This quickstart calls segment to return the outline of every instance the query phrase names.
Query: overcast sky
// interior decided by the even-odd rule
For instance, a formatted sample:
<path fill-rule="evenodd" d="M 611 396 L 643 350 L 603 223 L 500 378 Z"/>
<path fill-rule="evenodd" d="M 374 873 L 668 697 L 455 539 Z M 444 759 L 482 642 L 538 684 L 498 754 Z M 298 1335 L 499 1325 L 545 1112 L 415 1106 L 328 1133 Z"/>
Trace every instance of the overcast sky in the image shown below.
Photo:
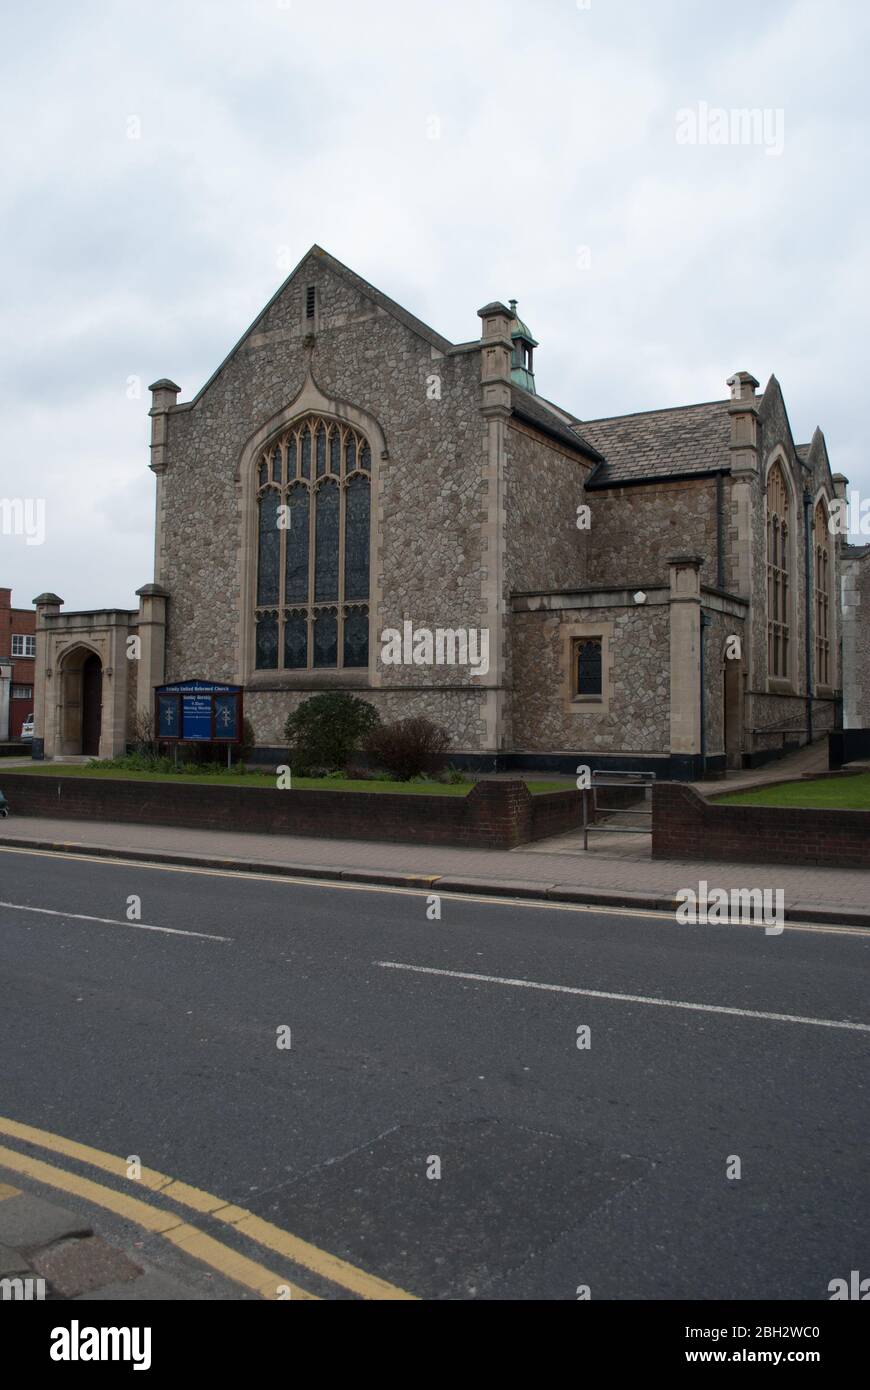
<path fill-rule="evenodd" d="M 870 6 L 863 0 L 657 0 L 374 0 L 150 0 L 150 4 L 29 2 L 5 10 L 0 75 L 3 247 L 0 304 L 0 497 L 46 498 L 45 544 L 0 534 L 0 578 L 21 605 L 48 588 L 74 607 L 135 606 L 134 590 L 152 578 L 153 476 L 148 469 L 148 383 L 168 375 L 191 397 L 314 241 L 455 342 L 479 335 L 478 307 L 513 296 L 540 343 L 535 365 L 539 392 L 586 418 L 725 397 L 725 379 L 738 368 L 781 381 L 797 443 L 823 427 L 834 468 L 870 498 L 864 421 L 868 323 L 867 68 Z M 757 109 L 760 123 L 748 142 L 716 113 Z"/>

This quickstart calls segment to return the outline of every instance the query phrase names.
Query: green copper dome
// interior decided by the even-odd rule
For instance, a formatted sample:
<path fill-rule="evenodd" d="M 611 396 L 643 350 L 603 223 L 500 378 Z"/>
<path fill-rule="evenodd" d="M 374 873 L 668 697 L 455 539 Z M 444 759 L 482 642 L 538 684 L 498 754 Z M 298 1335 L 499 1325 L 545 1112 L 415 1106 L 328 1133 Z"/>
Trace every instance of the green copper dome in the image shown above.
<path fill-rule="evenodd" d="M 512 358 L 512 369 L 511 374 L 513 382 L 532 393 L 536 393 L 533 366 L 533 351 L 538 345 L 527 325 L 518 316 L 516 310 L 517 301 L 513 299 L 509 301 L 512 314 L 511 329 L 511 337 L 514 344 Z"/>

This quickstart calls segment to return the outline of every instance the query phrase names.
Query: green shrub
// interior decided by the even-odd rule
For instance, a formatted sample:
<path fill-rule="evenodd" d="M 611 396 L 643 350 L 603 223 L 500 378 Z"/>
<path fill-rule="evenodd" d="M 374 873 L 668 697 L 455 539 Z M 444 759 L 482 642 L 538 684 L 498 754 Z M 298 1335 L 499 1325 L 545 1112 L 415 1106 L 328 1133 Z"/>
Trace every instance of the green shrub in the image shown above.
<path fill-rule="evenodd" d="M 111 759 L 91 759 L 86 766 L 94 769 L 167 773 L 175 771 L 174 763 L 172 759 L 152 753 L 140 752 L 134 752 L 117 756 Z"/>
<path fill-rule="evenodd" d="M 291 770 L 299 775 L 308 775 L 314 769 L 324 769 L 329 772 L 343 771 L 352 756 L 366 736 L 379 725 L 379 716 L 373 706 L 363 699 L 341 692 L 325 692 L 306 699 L 287 719 L 284 728 Z"/>
<path fill-rule="evenodd" d="M 452 740 L 447 730 L 425 717 L 415 716 L 387 725 L 380 724 L 365 737 L 363 746 L 373 760 L 400 781 L 430 777 L 443 767 L 445 751 Z"/>
<path fill-rule="evenodd" d="M 131 772 L 144 772 L 164 774 L 179 774 L 205 776 L 212 776 L 226 772 L 226 765 L 224 761 L 191 760 L 189 753 L 190 745 L 185 745 L 185 758 L 176 764 L 174 758 L 138 752 L 121 755 L 111 759 L 91 759 L 86 766 L 90 768 Z"/>

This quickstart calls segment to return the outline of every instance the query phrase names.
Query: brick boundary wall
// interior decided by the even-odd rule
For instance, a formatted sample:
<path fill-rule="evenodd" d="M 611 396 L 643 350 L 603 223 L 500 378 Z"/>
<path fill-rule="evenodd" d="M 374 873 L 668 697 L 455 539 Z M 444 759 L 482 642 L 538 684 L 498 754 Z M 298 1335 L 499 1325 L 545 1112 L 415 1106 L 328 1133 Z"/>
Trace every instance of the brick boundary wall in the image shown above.
<path fill-rule="evenodd" d="M 680 783 L 656 783 L 653 790 L 652 857 L 656 858 L 797 864 L 823 867 L 870 868 L 870 811 L 723 805 L 705 800 L 692 788 Z"/>
<path fill-rule="evenodd" d="M 523 781 L 481 781 L 465 796 L 272 789 L 131 780 L 8 773 L 0 779 L 13 816 L 63 818 L 329 838 L 506 849 L 580 826 L 581 793 L 569 790 L 532 796 Z"/>

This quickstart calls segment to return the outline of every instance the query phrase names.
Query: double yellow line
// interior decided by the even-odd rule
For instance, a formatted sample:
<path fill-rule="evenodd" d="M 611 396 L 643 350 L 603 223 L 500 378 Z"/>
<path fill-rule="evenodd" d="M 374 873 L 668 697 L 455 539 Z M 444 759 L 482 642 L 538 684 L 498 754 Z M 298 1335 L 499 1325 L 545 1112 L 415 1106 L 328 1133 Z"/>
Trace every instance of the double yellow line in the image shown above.
<path fill-rule="evenodd" d="M 108 1210 L 169 1241 L 190 1256 L 265 1299 L 317 1300 L 316 1296 L 210 1236 L 168 1208 L 148 1202 L 0 1144 L 0 1165 L 35 1181 L 69 1193 Z M 327 1252 L 255 1215 L 246 1209 L 152 1169 L 143 1168 L 136 1184 L 163 1198 L 222 1223 L 266 1249 L 361 1298 L 377 1300 L 413 1300 L 415 1296 Z M 128 1160 L 14 1120 L 0 1117 L 0 1134 L 96 1168 L 128 1183 Z"/>

